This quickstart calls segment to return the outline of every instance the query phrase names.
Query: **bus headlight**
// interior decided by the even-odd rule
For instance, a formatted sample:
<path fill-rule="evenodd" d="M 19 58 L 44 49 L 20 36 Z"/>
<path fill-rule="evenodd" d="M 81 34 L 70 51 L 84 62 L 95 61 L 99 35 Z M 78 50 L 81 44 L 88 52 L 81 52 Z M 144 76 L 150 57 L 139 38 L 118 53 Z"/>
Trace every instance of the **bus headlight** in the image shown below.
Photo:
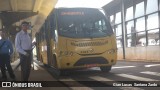
<path fill-rule="evenodd" d="M 73 52 L 71 51 L 60 51 L 59 54 L 59 56 L 73 56 Z"/>
<path fill-rule="evenodd" d="M 108 54 L 112 54 L 116 52 L 116 50 L 114 49 L 110 49 L 112 50 L 108 50 Z"/>

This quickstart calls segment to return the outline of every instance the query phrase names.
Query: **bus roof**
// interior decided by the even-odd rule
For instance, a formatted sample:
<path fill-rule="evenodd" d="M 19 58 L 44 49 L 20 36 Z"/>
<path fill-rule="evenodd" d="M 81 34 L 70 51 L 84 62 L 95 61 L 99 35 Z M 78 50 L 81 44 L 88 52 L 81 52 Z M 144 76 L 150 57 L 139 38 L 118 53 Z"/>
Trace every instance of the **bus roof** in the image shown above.
<path fill-rule="evenodd" d="M 54 9 L 77 9 L 75 8 L 80 9 L 80 8 L 85 9 L 85 8 L 88 9 L 101 9 L 103 8 L 99 8 L 89 7 L 57 7 Z"/>

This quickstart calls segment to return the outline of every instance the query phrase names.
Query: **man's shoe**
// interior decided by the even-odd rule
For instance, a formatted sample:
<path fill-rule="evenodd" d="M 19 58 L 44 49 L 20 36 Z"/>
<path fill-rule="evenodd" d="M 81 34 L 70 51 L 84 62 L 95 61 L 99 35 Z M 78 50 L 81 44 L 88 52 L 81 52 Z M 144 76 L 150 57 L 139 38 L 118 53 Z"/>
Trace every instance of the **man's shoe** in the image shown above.
<path fill-rule="evenodd" d="M 11 78 L 11 81 L 16 81 L 16 80 L 15 76 L 14 78 Z"/>
<path fill-rule="evenodd" d="M 7 81 L 7 78 L 1 77 L 3 78 L 0 78 L 1 81 Z"/>

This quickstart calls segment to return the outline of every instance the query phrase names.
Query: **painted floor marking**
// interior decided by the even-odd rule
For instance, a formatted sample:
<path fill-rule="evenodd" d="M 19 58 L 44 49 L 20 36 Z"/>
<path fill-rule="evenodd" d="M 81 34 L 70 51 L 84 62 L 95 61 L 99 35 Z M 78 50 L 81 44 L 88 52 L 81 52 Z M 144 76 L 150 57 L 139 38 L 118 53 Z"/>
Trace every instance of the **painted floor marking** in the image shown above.
<path fill-rule="evenodd" d="M 132 79 L 140 81 L 158 81 L 158 80 L 147 78 L 133 75 L 125 74 L 117 74 L 115 75 L 119 76 Z"/>
<path fill-rule="evenodd" d="M 110 79 L 109 79 L 99 76 L 90 76 L 89 78 L 93 79 L 97 81 L 114 81 Z"/>
<path fill-rule="evenodd" d="M 145 71 L 144 72 L 140 72 L 140 73 L 147 74 L 151 75 L 160 76 L 160 73 L 159 72 L 155 72 Z"/>
<path fill-rule="evenodd" d="M 160 64 L 152 64 L 150 65 L 145 65 L 145 67 L 151 67 L 156 66 L 160 66 Z"/>
<path fill-rule="evenodd" d="M 121 68 L 126 68 L 137 67 L 135 66 L 121 66 L 119 67 L 112 67 L 112 69 Z"/>

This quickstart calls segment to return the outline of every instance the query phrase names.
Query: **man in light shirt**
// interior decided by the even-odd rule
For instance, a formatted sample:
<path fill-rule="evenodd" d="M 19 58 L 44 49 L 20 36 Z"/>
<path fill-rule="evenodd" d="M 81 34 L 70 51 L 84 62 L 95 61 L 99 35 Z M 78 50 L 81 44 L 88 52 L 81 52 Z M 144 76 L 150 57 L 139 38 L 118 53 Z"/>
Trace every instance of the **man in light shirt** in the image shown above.
<path fill-rule="evenodd" d="M 29 23 L 25 21 L 23 23 L 22 21 L 21 27 L 21 31 L 17 33 L 15 41 L 16 50 L 17 50 L 20 56 L 21 73 L 21 80 L 24 81 L 28 81 L 30 73 L 31 68 L 32 52 L 32 47 L 35 43 L 36 42 L 32 43 L 32 39 L 31 38 L 27 32 L 27 31 L 29 27 Z"/>

